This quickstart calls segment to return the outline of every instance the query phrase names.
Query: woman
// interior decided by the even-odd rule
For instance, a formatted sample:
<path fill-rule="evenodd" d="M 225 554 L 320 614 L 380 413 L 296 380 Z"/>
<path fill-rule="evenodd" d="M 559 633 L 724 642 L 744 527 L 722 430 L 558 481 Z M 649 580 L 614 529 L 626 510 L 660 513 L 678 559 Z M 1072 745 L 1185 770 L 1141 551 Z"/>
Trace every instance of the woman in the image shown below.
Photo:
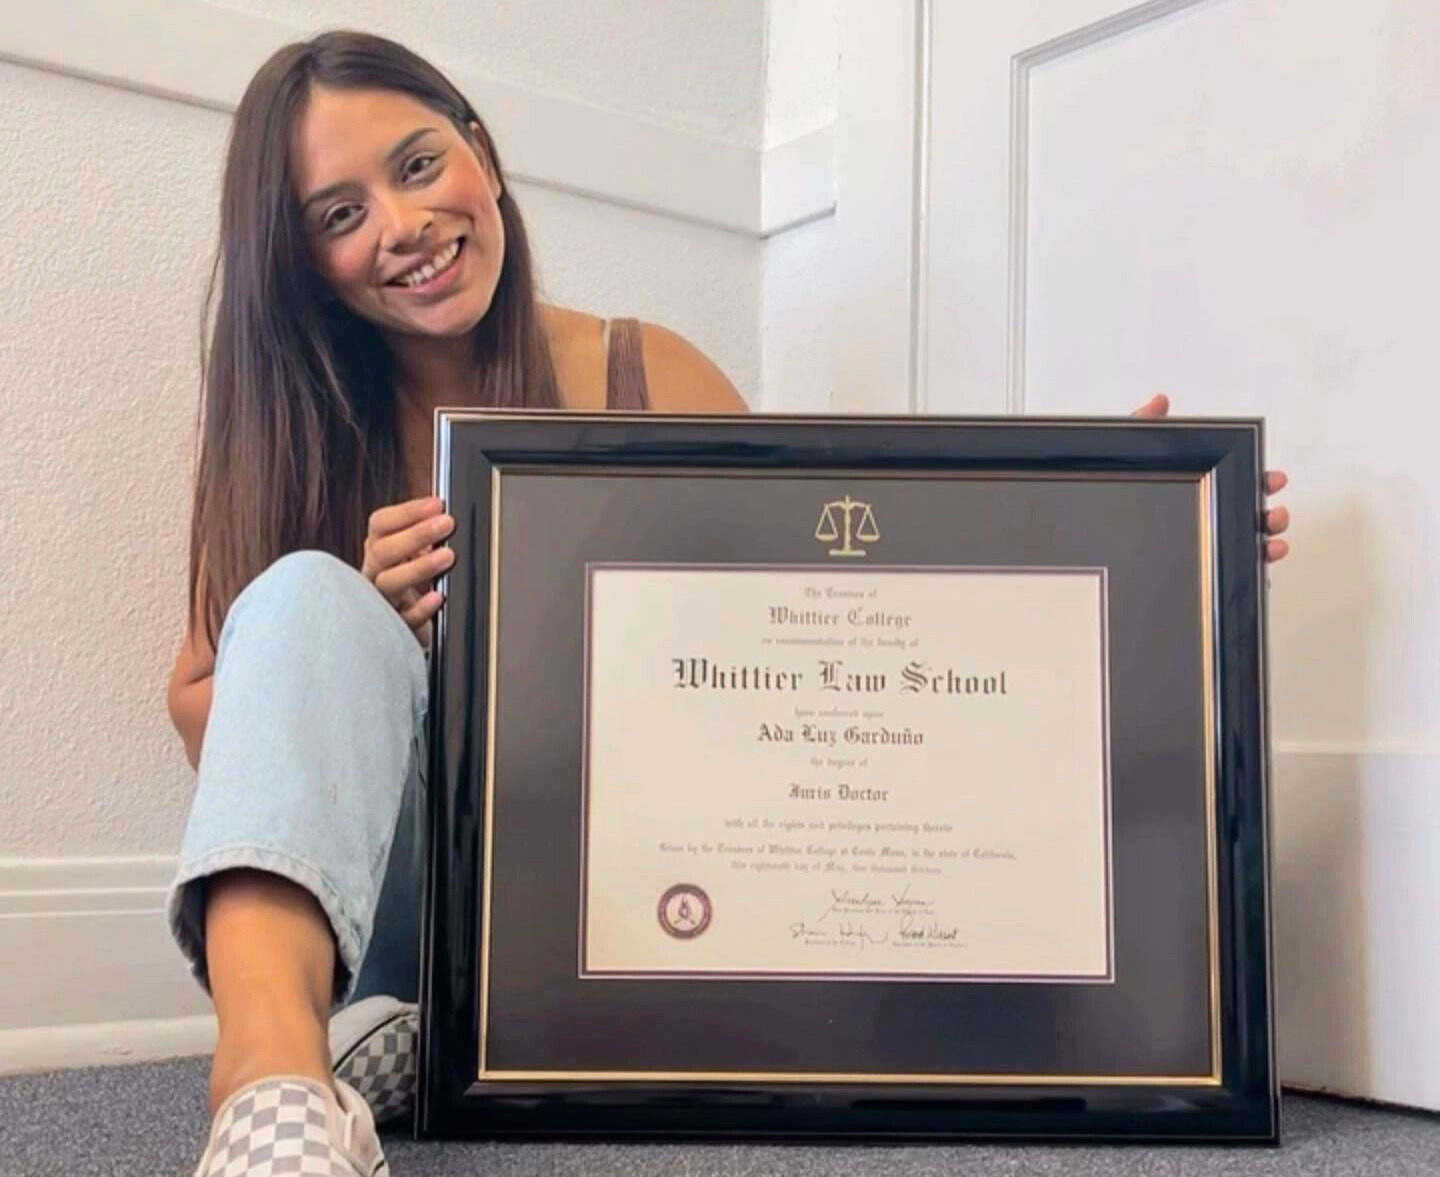
<path fill-rule="evenodd" d="M 432 67 L 391 41 L 334 32 L 281 50 L 258 71 L 235 114 L 224 182 L 218 304 L 205 372 L 201 454 L 193 512 L 190 622 L 169 684 L 169 709 L 199 780 L 167 909 L 175 939 L 214 1002 L 220 1030 L 210 1081 L 211 1135 L 196 1173 L 260 1174 L 306 1145 L 341 1172 L 387 1172 L 374 1123 L 403 1110 L 413 1076 L 418 775 L 430 624 L 443 602 L 432 583 L 449 568 L 451 519 L 431 497 L 432 410 L 438 403 L 742 413 L 746 404 L 716 366 L 673 331 L 543 306 L 536 300 L 525 230 L 489 135 L 468 102 Z M 256 1127 L 262 1108 L 293 1126 L 294 1136 Z M 1138 413 L 1162 417 L 1167 404 L 1156 397 Z M 1280 510 L 1269 517 L 1273 533 L 1287 526 Z"/>

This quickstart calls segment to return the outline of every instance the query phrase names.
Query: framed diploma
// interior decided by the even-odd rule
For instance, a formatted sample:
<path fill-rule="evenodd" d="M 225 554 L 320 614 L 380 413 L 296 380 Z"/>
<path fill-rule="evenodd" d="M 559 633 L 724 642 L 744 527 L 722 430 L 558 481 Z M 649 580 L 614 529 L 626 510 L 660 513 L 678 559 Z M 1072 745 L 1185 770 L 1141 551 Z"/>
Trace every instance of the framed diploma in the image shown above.
<path fill-rule="evenodd" d="M 431 661 L 428 870 L 424 897 L 417 1136 L 1106 1139 L 1278 1141 L 1270 923 L 1262 423 L 1249 420 L 600 415 L 494 411 L 438 413 L 435 487 L 457 521 Z"/>

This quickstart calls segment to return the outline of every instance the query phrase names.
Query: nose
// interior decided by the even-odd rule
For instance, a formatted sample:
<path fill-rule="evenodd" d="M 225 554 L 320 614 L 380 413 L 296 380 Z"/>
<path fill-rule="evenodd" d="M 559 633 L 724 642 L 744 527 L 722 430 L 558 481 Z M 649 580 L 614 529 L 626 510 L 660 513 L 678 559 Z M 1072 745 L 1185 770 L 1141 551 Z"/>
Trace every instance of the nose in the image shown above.
<path fill-rule="evenodd" d="M 429 210 L 412 201 L 408 201 L 402 196 L 385 195 L 377 198 L 375 210 L 381 224 L 381 248 L 395 252 L 410 252 L 426 242 L 434 217 Z"/>

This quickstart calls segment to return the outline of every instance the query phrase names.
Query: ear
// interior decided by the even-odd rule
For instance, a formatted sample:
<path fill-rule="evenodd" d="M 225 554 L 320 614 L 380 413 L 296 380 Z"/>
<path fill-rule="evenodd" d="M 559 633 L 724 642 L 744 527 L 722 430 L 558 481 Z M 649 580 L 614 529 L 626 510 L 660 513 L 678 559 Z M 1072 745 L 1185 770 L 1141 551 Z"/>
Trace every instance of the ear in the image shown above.
<path fill-rule="evenodd" d="M 475 150 L 485 171 L 490 179 L 494 197 L 498 200 L 503 193 L 503 187 L 490 151 L 487 147 L 488 140 L 480 124 L 472 120 L 467 126 L 472 146 Z"/>

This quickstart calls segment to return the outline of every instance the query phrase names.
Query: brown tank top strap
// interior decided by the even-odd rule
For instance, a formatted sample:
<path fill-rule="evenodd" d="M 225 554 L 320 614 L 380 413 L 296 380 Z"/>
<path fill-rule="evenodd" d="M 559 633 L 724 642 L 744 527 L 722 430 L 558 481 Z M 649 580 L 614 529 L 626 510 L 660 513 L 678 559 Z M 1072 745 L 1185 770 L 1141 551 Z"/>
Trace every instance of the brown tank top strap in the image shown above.
<path fill-rule="evenodd" d="M 613 409 L 649 409 L 649 399 L 643 359 L 641 323 L 636 318 L 607 320 L 607 407 Z"/>

